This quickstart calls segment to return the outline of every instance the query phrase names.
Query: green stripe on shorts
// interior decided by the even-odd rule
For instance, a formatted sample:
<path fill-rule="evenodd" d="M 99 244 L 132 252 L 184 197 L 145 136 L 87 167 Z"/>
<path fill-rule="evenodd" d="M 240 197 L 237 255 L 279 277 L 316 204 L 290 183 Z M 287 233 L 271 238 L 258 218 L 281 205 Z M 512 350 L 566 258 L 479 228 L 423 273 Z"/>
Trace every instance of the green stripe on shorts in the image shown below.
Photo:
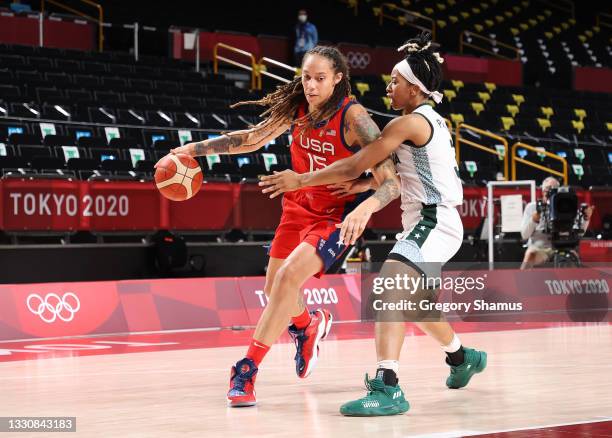
<path fill-rule="evenodd" d="M 421 212 L 422 218 L 407 236 L 402 240 L 413 240 L 420 249 L 425 242 L 430 233 L 437 225 L 437 204 L 432 204 L 430 205 L 423 205 Z"/>

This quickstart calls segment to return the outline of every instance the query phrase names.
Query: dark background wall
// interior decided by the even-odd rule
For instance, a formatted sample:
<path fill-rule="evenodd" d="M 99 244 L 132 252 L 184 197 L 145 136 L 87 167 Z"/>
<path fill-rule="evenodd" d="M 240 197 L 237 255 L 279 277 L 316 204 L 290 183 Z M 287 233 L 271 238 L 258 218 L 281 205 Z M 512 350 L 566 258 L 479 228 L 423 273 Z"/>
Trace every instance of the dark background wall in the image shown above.
<path fill-rule="evenodd" d="M 169 26 L 197 27 L 211 31 L 218 30 L 246 32 L 252 34 L 266 34 L 292 36 L 298 10 L 303 8 L 308 11 L 310 20 L 317 25 L 321 40 L 337 43 L 342 41 L 372 45 L 396 46 L 414 35 L 414 30 L 388 22 L 381 28 L 371 12 L 371 7 L 381 2 L 359 0 L 360 15 L 355 18 L 346 4 L 338 0 L 248 0 L 218 1 L 174 0 L 170 2 L 156 2 L 141 0 L 97 0 L 104 8 L 105 22 L 120 24 L 137 22 L 141 24 L 158 27 L 159 32 L 143 32 L 141 49 L 149 54 L 168 54 L 167 30 Z M 611 3 L 592 0 L 576 1 L 576 20 L 589 26 L 594 24 L 596 15 L 601 12 L 612 13 Z M 128 50 L 132 43 L 132 36 L 129 30 L 113 28 L 107 30 L 106 48 L 112 50 Z M 62 0 L 65 4 L 93 14 L 96 10 L 74 0 Z M 455 52 L 458 38 L 452 37 L 448 42 L 443 43 L 443 52 Z M 21 0 L 37 11 L 40 7 L 39 0 Z M 482 2 L 474 0 L 461 0 L 464 4 L 477 6 Z M 63 12 L 49 3 L 48 11 Z M 0 0 L 0 6 L 8 6 L 11 0 Z M 424 1 L 414 0 L 415 8 Z M 504 0 L 508 5 L 518 2 Z"/>
<path fill-rule="evenodd" d="M 207 277 L 264 276 L 268 258 L 262 242 L 253 243 L 188 243 L 187 248 L 187 262 L 182 266 L 165 273 L 160 272 L 159 265 L 156 261 L 156 248 L 151 244 L 95 244 L 0 246 L 0 284 L 53 282 L 93 281 L 158 278 Z M 481 240 L 476 247 L 466 241 L 451 262 L 464 262 L 472 264 L 486 259 L 486 242 Z M 496 246 L 496 261 L 517 262 L 521 260 L 524 249 L 518 242 L 506 242 Z M 383 262 L 394 244 L 394 240 L 381 242 L 368 242 L 373 261 Z"/>
<path fill-rule="evenodd" d="M 252 34 L 266 34 L 292 36 L 298 10 L 304 7 L 308 12 L 310 21 L 317 25 L 320 40 L 335 42 L 341 41 L 373 45 L 396 46 L 412 36 L 416 30 L 398 26 L 388 22 L 381 28 L 370 10 L 376 2 L 359 0 L 360 12 L 359 17 L 354 17 L 346 4 L 337 0 L 269 0 L 251 1 L 245 0 L 223 1 L 213 1 L 177 0 L 170 2 L 162 2 L 111 0 L 105 0 L 100 2 L 105 7 L 106 20 L 112 23 L 125 23 L 137 21 L 141 23 L 167 29 L 170 25 L 190 27 L 197 27 L 211 31 L 220 30 L 240 31 Z M 609 2 L 585 1 L 576 2 L 576 20 L 590 25 L 595 22 L 595 16 L 600 12 L 612 12 Z M 452 38 L 452 44 L 443 51 L 456 51 L 457 38 Z M 480 1 L 461 0 L 467 4 L 480 5 Z M 520 3 L 506 0 L 507 4 Z M 421 0 L 414 0 L 417 5 Z"/>

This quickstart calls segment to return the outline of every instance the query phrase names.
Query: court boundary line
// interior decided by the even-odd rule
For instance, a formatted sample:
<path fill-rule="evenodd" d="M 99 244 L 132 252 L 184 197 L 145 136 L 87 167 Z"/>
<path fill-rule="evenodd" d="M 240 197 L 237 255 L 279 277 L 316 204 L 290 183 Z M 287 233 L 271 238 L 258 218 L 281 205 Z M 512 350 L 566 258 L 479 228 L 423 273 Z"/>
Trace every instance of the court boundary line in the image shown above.
<path fill-rule="evenodd" d="M 26 338 L 10 340 L 0 340 L 0 345 L 3 344 L 18 342 L 30 342 L 69 339 L 84 339 L 117 336 L 148 335 L 157 335 L 179 333 L 223 331 L 243 331 L 255 329 L 256 325 L 245 325 L 243 326 L 215 327 L 201 328 L 181 329 L 150 331 L 124 332 L 118 332 L 77 335 L 72 335 L 41 338 Z M 565 323 L 564 324 L 545 327 L 529 328 L 515 328 L 512 330 L 527 330 L 550 329 L 564 327 L 609 326 L 612 322 L 585 322 Z M 373 321 L 351 320 L 344 320 L 342 321 L 334 321 L 334 325 L 352 323 L 373 323 Z M 464 333 L 504 332 L 509 330 L 479 330 L 481 331 L 463 332 Z M 452 323 L 461 321 L 449 321 Z"/>
<path fill-rule="evenodd" d="M 243 331 L 255 329 L 256 325 L 244 325 L 242 326 L 214 327 L 200 328 L 180 329 L 149 331 L 125 332 L 117 332 L 62 336 L 41 338 L 26 338 L 10 340 L 0 340 L 0 344 L 16 342 L 23 342 L 42 341 L 68 339 L 91 338 L 95 338 L 111 336 L 151 335 L 162 334 L 182 333 L 189 332 L 201 332 L 224 331 Z M 334 325 L 345 323 L 356 323 L 363 322 L 360 320 L 347 320 L 345 321 L 334 321 Z"/>
<path fill-rule="evenodd" d="M 574 422 L 550 424 L 515 428 L 486 431 L 464 430 L 458 430 L 428 434 L 408 435 L 407 438 L 452 438 L 470 436 L 479 436 L 491 434 L 505 433 L 552 428 L 556 428 L 560 427 L 605 422 L 612 421 L 612 417 L 599 416 L 594 419 Z"/>

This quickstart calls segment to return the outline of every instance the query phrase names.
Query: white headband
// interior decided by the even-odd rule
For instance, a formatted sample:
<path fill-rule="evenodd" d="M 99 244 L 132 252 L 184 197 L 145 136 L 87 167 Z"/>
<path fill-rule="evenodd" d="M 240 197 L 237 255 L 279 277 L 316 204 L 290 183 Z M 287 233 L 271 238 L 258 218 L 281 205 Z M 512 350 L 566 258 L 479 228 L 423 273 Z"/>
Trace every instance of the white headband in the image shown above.
<path fill-rule="evenodd" d="M 414 74 L 408 62 L 405 59 L 395 65 L 395 69 L 409 82 L 419 87 L 421 91 L 434 100 L 434 102 L 438 103 L 442 102 L 443 94 L 437 91 L 432 92 L 427 89 L 423 84 Z"/>

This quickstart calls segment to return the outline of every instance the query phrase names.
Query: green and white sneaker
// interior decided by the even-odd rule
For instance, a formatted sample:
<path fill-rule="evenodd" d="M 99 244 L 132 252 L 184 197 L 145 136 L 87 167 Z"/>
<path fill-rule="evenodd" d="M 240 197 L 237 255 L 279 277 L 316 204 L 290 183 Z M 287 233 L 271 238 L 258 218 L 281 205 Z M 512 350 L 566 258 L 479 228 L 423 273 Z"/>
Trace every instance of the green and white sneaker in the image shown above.
<path fill-rule="evenodd" d="M 399 385 L 393 386 L 388 386 L 384 384 L 383 380 L 379 378 L 369 379 L 366 373 L 365 380 L 365 385 L 368 392 L 366 396 L 357 400 L 351 401 L 344 404 L 340 407 L 340 414 L 347 416 L 384 416 L 402 414 L 409 410 L 409 404 L 404 397 L 404 394 Z"/>
<path fill-rule="evenodd" d="M 451 367 L 450 374 L 446 381 L 447 388 L 458 389 L 466 386 L 474 374 L 482 372 L 486 368 L 487 362 L 487 354 L 486 352 L 464 347 L 464 361 L 462 365 L 454 366 L 450 365 L 447 357 L 446 362 Z"/>

